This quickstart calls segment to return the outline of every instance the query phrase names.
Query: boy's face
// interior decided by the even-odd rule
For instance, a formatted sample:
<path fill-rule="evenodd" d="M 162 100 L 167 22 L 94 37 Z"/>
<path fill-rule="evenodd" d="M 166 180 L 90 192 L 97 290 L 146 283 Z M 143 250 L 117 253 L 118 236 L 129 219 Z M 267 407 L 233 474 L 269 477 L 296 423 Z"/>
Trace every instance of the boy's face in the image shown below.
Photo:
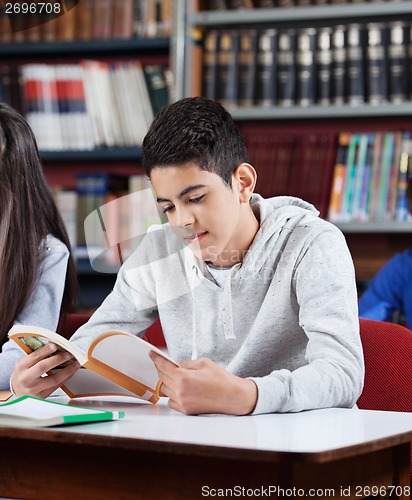
<path fill-rule="evenodd" d="M 247 248 L 242 248 L 242 226 L 244 206 L 240 201 L 237 183 L 233 181 L 233 189 L 227 186 L 219 175 L 201 169 L 195 164 L 190 164 L 183 166 L 155 167 L 151 173 L 151 181 L 159 203 L 167 215 L 170 224 L 178 235 L 200 259 L 211 262 L 219 267 L 229 267 L 242 260 L 243 255 Z"/>

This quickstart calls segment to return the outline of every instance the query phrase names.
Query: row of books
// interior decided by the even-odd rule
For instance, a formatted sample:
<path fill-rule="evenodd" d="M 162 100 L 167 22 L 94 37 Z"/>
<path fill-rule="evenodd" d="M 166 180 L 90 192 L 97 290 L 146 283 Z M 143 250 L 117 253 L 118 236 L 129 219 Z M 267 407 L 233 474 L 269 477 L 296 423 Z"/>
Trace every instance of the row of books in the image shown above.
<path fill-rule="evenodd" d="M 169 102 L 169 89 L 166 77 L 166 69 L 161 65 L 152 65 L 142 66 L 139 61 L 120 61 L 106 62 L 85 60 L 77 64 L 28 64 L 20 66 L 5 66 L 0 68 L 0 97 L 25 115 L 37 138 L 39 149 L 43 151 L 76 150 L 91 150 L 98 147 L 135 146 L 141 144 L 155 113 Z"/>
<path fill-rule="evenodd" d="M 411 23 L 404 21 L 340 25 L 332 27 L 289 29 L 211 29 L 205 32 L 203 43 L 202 95 L 219 101 L 227 107 L 268 106 L 279 106 L 338 105 L 346 103 L 356 105 L 364 103 L 377 104 L 388 101 L 401 104 L 411 98 L 412 89 L 410 49 L 411 45 Z"/>
<path fill-rule="evenodd" d="M 243 128 L 241 132 L 248 150 L 251 164 L 255 167 L 258 177 L 256 191 L 264 197 L 280 196 L 285 195 L 299 197 L 315 205 L 323 217 L 326 217 L 329 203 L 330 191 L 336 148 L 336 135 L 332 133 L 311 133 L 307 134 L 297 133 L 274 133 L 270 126 L 251 126 L 247 129 Z"/>
<path fill-rule="evenodd" d="M 118 268 L 130 254 L 151 225 L 161 223 L 162 219 L 159 213 L 153 193 L 145 175 L 135 175 L 127 176 L 103 172 L 79 174 L 76 179 L 76 190 L 63 190 L 55 187 L 54 194 L 57 205 L 64 221 L 74 253 L 78 260 L 89 259 L 95 270 L 104 272 L 108 269 Z"/>
<path fill-rule="evenodd" d="M 39 0 L 32 0 L 16 10 L 9 3 L 0 8 L 0 42 L 6 43 L 15 42 L 41 42 L 107 39 L 126 39 L 134 37 L 144 38 L 167 37 L 171 36 L 172 0 L 65 0 L 66 10 L 62 6 L 50 12 L 46 3 Z"/>
<path fill-rule="evenodd" d="M 203 0 L 201 3 L 201 10 L 216 10 L 239 9 L 262 8 L 301 7 L 311 5 L 340 4 L 348 3 L 346 0 Z M 353 0 L 349 3 L 359 3 L 370 2 L 375 3 L 383 1 L 381 0 Z M 390 1 L 399 1 L 397 0 L 387 0 Z"/>
<path fill-rule="evenodd" d="M 411 168 L 410 162 L 412 153 L 412 133 L 397 131 L 393 132 L 357 133 L 340 133 L 336 163 L 334 173 L 328 217 L 332 222 L 369 221 L 384 221 L 388 220 L 405 221 L 411 220 L 408 209 L 408 185 Z"/>

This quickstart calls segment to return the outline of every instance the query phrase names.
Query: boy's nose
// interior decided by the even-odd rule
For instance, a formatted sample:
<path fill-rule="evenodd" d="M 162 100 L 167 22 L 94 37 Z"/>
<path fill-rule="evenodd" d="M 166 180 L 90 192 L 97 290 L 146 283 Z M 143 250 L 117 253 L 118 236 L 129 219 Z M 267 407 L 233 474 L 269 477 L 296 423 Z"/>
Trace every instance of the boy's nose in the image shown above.
<path fill-rule="evenodd" d="M 180 209 L 182 210 L 176 210 L 176 214 L 175 225 L 179 227 L 185 227 L 189 226 L 194 223 L 194 218 L 192 214 L 189 210 L 184 210 Z"/>

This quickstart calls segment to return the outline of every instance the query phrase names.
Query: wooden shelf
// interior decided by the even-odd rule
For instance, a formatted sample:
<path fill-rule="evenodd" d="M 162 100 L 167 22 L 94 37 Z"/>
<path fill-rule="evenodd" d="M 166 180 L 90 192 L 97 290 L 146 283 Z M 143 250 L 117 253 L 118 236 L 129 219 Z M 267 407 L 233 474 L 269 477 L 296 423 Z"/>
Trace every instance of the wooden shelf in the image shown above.
<path fill-rule="evenodd" d="M 327 118 L 354 118 L 363 117 L 412 116 L 412 102 L 406 102 L 401 104 L 395 104 L 389 103 L 377 105 L 366 104 L 354 106 L 348 104 L 338 106 L 334 105 L 326 106 L 315 105 L 306 107 L 295 106 L 287 107 L 269 107 L 227 108 L 235 120 L 277 120 L 300 119 Z"/>
<path fill-rule="evenodd" d="M 89 151 L 85 150 L 79 151 L 41 151 L 40 155 L 43 161 L 65 161 L 69 162 L 76 161 L 138 161 L 141 157 L 141 148 L 137 146 L 136 147 L 120 148 L 101 148 Z"/>
<path fill-rule="evenodd" d="M 401 15 L 403 20 L 412 15 L 412 1 L 401 1 L 399 2 L 366 3 L 353 4 L 319 5 L 304 7 L 257 9 L 243 9 L 220 11 L 204 11 L 197 13 L 189 13 L 188 18 L 188 24 L 204 26 L 238 26 L 254 24 L 258 23 L 264 25 L 269 23 L 274 26 L 286 23 L 290 26 L 298 22 L 317 24 L 321 21 L 326 21 L 335 24 L 342 21 L 345 23 L 350 22 L 354 19 L 369 22 L 383 17 L 387 20 L 398 19 Z"/>
<path fill-rule="evenodd" d="M 155 38 L 151 39 L 133 38 L 131 39 L 91 40 L 89 41 L 57 42 L 40 42 L 0 44 L 0 59 L 19 57 L 19 58 L 42 57 L 52 57 L 71 56 L 76 57 L 103 56 L 108 55 L 112 56 L 137 55 L 149 55 L 160 51 L 169 52 L 170 42 L 169 38 Z"/>
<path fill-rule="evenodd" d="M 359 222 L 339 223 L 334 224 L 344 233 L 412 233 L 412 222 L 406 222 L 388 221 L 386 222 L 367 222 L 363 223 Z"/>

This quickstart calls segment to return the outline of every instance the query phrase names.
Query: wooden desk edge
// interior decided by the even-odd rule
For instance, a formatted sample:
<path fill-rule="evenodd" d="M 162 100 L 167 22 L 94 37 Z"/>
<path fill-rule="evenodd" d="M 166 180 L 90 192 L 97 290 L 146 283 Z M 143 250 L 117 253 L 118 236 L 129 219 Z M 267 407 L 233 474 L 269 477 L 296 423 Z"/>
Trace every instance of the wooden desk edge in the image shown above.
<path fill-rule="evenodd" d="M 395 435 L 363 443 L 335 449 L 316 452 L 296 452 L 261 450 L 242 448 L 235 448 L 220 446 L 151 440 L 145 439 L 91 434 L 79 432 L 67 432 L 56 429 L 50 429 L 7 427 L 0 427 L 0 443 L 5 440 L 21 440 L 35 442 L 39 441 L 74 445 L 145 451 L 157 453 L 164 453 L 205 457 L 216 457 L 232 459 L 260 461 L 278 463 L 300 462 L 305 463 L 325 463 L 377 451 L 404 444 L 412 440 L 412 430 Z"/>

